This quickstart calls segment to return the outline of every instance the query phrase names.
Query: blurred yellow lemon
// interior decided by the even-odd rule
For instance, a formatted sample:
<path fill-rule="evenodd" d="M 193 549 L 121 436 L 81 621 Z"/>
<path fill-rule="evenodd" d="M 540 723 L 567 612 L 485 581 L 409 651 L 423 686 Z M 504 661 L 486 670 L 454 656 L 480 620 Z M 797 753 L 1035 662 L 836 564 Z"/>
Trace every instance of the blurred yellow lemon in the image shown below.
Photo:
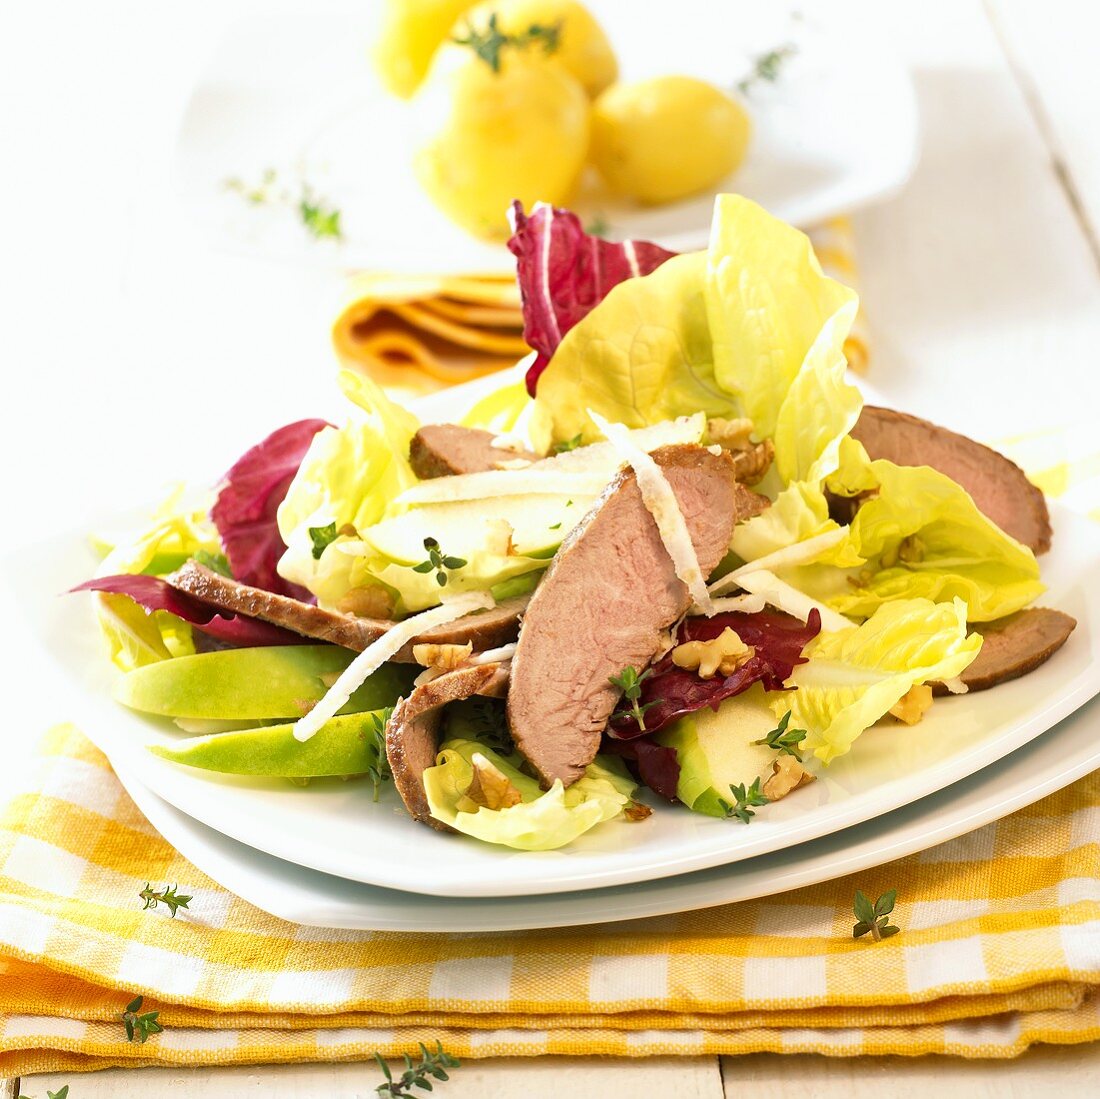
<path fill-rule="evenodd" d="M 381 32 L 372 52 L 375 68 L 383 84 L 390 92 L 403 98 L 411 97 L 424 79 L 436 51 L 450 32 L 459 16 L 472 7 L 476 0 L 385 0 Z"/>
<path fill-rule="evenodd" d="M 504 35 L 495 19 L 468 25 L 463 43 L 443 46 L 418 100 L 429 104 L 434 116 L 430 138 L 415 156 L 416 175 L 435 203 L 456 222 L 481 237 L 507 237 L 507 209 L 515 198 L 528 205 L 540 200 L 560 205 L 569 201 L 585 161 L 588 147 L 590 103 L 581 85 L 554 58 L 551 44 L 539 34 Z"/>
<path fill-rule="evenodd" d="M 489 13 L 495 13 L 502 32 L 509 35 L 522 35 L 532 27 L 557 28 L 558 42 L 554 56 L 580 83 L 593 99 L 616 80 L 618 73 L 617 59 L 605 32 L 589 10 L 576 0 L 488 0 L 471 13 L 471 21 L 483 22 Z"/>
<path fill-rule="evenodd" d="M 749 118 L 741 106 L 715 86 L 693 77 L 663 76 L 635 83 L 610 86 L 594 103 L 590 157 L 611 189 L 649 204 L 670 202 L 711 188 L 741 164 L 752 131 Z"/>

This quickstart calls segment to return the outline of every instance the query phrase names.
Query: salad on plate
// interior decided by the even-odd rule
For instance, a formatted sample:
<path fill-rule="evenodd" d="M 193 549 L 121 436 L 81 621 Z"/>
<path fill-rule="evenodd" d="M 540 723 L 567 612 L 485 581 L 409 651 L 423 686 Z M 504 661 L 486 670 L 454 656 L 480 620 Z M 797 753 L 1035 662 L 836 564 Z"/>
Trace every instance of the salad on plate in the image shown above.
<path fill-rule="evenodd" d="M 308 418 L 281 428 L 246 452 L 199 507 L 174 496 L 139 534 L 109 547 L 95 577 L 78 588 L 96 593 L 98 620 L 120 675 L 114 693 L 121 704 L 176 723 L 179 741 L 150 748 L 182 766 L 276 780 L 364 776 L 364 812 L 389 779 L 410 816 L 427 826 L 520 850 L 554 850 L 615 817 L 655 828 L 654 801 L 744 824 L 810 783 L 875 724 L 894 724 L 897 737 L 919 736 L 922 714 L 1037 668 L 1067 640 L 1076 623 L 1061 611 L 1033 606 L 1044 590 L 1035 556 L 1050 548 L 1051 529 L 1043 495 L 1010 460 L 978 443 L 902 412 L 867 405 L 845 377 L 844 341 L 858 307 L 854 292 L 822 274 L 807 237 L 738 195 L 718 196 L 708 250 L 679 256 L 648 242 L 612 243 L 585 233 L 574 214 L 545 205 L 513 209 L 513 238 L 530 357 L 467 408 L 455 390 L 455 423 L 422 423 L 367 378 L 346 371 L 339 380 L 351 407 L 343 425 Z"/>

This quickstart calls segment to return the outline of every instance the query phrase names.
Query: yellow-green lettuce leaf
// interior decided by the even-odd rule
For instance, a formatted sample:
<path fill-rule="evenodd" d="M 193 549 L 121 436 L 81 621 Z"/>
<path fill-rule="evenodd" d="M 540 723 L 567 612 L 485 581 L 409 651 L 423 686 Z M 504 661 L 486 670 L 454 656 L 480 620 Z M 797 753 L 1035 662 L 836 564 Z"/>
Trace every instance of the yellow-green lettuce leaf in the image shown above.
<path fill-rule="evenodd" d="M 975 658 L 982 644 L 979 634 L 967 635 L 967 606 L 962 600 L 937 604 L 925 599 L 897 600 L 879 607 L 865 623 L 847 630 L 820 634 L 806 651 L 807 663 L 797 666 L 790 681 L 797 688 L 771 703 L 778 717 L 791 710 L 790 727 L 808 731 L 803 747 L 825 763 L 847 752 L 860 734 L 888 712 L 914 685 L 958 677 Z"/>
<path fill-rule="evenodd" d="M 427 768 L 422 778 L 432 816 L 460 832 L 483 841 L 521 850 L 552 850 L 566 845 L 598 824 L 618 816 L 630 800 L 636 787 L 620 760 L 599 755 L 583 776 L 566 790 L 559 779 L 545 792 L 536 781 L 518 769 L 518 756 L 503 756 L 474 740 L 456 739 L 443 742 L 435 767 Z M 514 806 L 497 810 L 480 807 L 473 813 L 457 809 L 473 779 L 473 754 L 480 753 L 512 782 L 523 800 Z"/>

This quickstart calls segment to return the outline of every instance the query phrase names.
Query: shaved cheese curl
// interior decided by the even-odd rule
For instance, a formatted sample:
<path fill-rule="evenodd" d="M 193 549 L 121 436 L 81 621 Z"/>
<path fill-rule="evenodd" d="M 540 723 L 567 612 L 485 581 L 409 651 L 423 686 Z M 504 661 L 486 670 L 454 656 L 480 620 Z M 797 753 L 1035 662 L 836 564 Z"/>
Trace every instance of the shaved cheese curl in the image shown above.
<path fill-rule="evenodd" d="M 300 742 L 308 740 L 347 703 L 356 689 L 385 662 L 393 658 L 404 645 L 430 628 L 448 624 L 476 610 L 489 609 L 495 606 L 495 601 L 489 592 L 468 592 L 446 600 L 439 606 L 426 610 L 397 623 L 356 657 L 312 709 L 295 723 L 293 735 Z"/>
<path fill-rule="evenodd" d="M 694 603 L 707 616 L 714 615 L 713 605 L 686 522 L 673 490 L 660 468 L 650 455 L 638 448 L 630 438 L 629 430 L 623 424 L 613 424 L 589 408 L 587 414 L 624 459 L 633 468 L 644 505 L 653 517 L 662 541 L 673 563 L 676 574 L 688 589 Z"/>

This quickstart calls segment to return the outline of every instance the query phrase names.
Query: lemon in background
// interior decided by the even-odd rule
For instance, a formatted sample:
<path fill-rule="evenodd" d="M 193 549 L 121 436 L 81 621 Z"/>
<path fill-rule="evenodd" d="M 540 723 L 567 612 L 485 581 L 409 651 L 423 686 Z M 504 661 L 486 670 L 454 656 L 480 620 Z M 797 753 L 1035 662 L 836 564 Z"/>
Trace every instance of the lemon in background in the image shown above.
<path fill-rule="evenodd" d="M 420 85 L 428 71 L 435 52 L 449 34 L 457 19 L 474 4 L 475 0 L 385 0 L 380 33 L 372 53 L 375 68 L 383 84 L 390 92 L 403 98 L 410 98 Z"/>
<path fill-rule="evenodd" d="M 595 101 L 592 120 L 591 159 L 606 182 L 614 191 L 650 205 L 674 201 L 712 188 L 742 163 L 752 128 L 747 113 L 731 97 L 707 81 L 685 76 L 662 76 L 631 84 L 612 85 Z"/>
<path fill-rule="evenodd" d="M 555 57 L 555 36 L 530 25 L 515 35 L 505 33 L 492 10 L 456 27 L 456 40 L 439 50 L 417 104 L 429 111 L 429 137 L 416 154 L 414 165 L 420 182 L 434 202 L 457 223 L 479 236 L 502 238 L 508 236 L 507 209 L 515 198 L 528 205 L 540 200 L 556 204 L 568 203 L 585 162 L 588 148 L 590 102 L 582 86 Z"/>

